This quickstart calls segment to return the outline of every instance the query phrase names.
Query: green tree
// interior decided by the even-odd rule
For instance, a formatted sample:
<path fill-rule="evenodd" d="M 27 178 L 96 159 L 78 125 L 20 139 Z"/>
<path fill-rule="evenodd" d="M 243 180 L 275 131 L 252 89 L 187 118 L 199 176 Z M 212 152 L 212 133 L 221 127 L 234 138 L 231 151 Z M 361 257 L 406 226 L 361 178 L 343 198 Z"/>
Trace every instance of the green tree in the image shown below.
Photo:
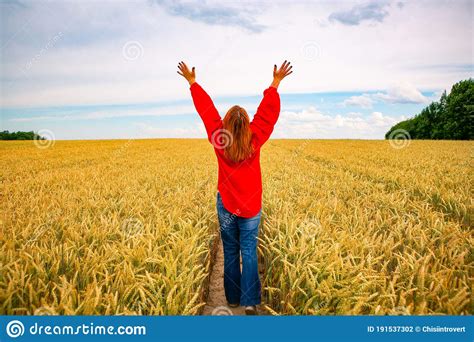
<path fill-rule="evenodd" d="M 9 132 L 8 130 L 4 130 L 6 131 L 0 132 L 0 140 L 45 140 L 45 138 L 40 136 L 36 133 L 32 131 L 26 132 L 21 131 L 15 132 Z"/>

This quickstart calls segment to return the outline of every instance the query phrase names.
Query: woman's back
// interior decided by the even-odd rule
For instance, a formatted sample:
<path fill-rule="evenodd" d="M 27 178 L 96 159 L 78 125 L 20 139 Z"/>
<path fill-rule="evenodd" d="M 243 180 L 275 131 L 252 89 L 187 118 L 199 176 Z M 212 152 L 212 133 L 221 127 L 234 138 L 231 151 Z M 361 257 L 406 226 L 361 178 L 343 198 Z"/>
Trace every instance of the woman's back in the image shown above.
<path fill-rule="evenodd" d="M 261 210 L 262 192 L 262 184 L 260 164 L 260 149 L 270 136 L 278 119 L 280 108 L 280 99 L 276 87 L 270 87 L 264 91 L 264 96 L 249 127 L 251 134 L 251 144 L 253 151 L 250 156 L 241 161 L 232 161 L 226 152 L 230 145 L 237 143 L 234 139 L 235 134 L 229 129 L 224 128 L 223 122 L 210 97 L 199 84 L 193 83 L 190 88 L 193 100 L 196 108 L 204 123 L 209 140 L 213 146 L 218 160 L 219 171 L 218 176 L 218 189 L 221 195 L 224 206 L 229 212 L 241 217 L 253 217 Z"/>

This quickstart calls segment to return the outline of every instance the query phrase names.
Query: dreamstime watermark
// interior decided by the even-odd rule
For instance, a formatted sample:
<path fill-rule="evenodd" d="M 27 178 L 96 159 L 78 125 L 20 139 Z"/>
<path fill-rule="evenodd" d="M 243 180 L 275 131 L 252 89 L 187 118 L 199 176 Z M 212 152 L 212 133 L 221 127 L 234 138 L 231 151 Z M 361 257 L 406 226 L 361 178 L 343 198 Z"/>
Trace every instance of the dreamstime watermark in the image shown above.
<path fill-rule="evenodd" d="M 224 316 L 232 316 L 233 314 L 232 310 L 229 308 L 225 306 L 216 306 L 218 307 L 214 308 L 211 314 L 211 315 Z"/>
<path fill-rule="evenodd" d="M 16 338 L 23 335 L 25 330 L 23 323 L 17 320 L 13 320 L 9 322 L 6 327 L 6 332 L 8 336 L 12 338 Z"/>
<path fill-rule="evenodd" d="M 146 326 L 140 325 L 121 325 L 117 326 L 111 325 L 103 326 L 105 325 L 96 325 L 92 322 L 88 324 L 66 325 L 61 324 L 51 325 L 46 325 L 35 323 L 31 325 L 26 330 L 23 323 L 18 320 L 12 320 L 5 326 L 6 334 L 12 338 L 17 338 L 25 334 L 25 332 L 30 335 L 54 335 L 58 336 L 63 335 L 65 336 L 70 335 L 82 335 L 86 336 L 95 335 L 147 335 Z"/>
<path fill-rule="evenodd" d="M 129 238 L 132 237 L 142 234 L 144 226 L 142 222 L 139 219 L 135 218 L 128 218 L 122 222 L 121 229 L 124 235 Z"/>
<path fill-rule="evenodd" d="M 26 246 L 35 242 L 36 242 L 37 239 L 47 231 L 48 227 L 48 225 L 43 225 L 36 229 L 35 230 L 28 240 L 24 243 L 24 246 Z"/>
<path fill-rule="evenodd" d="M 120 147 L 113 151 L 111 156 L 112 158 L 116 158 L 120 157 L 127 148 L 133 143 L 134 139 L 133 138 L 129 138 L 126 143 L 120 146 Z"/>
<path fill-rule="evenodd" d="M 128 41 L 123 45 L 122 50 L 122 54 L 125 59 L 129 61 L 133 61 L 138 59 L 143 56 L 144 52 L 144 49 L 141 43 L 137 41 Z"/>
<path fill-rule="evenodd" d="M 241 213 L 240 209 L 237 209 L 235 213 L 231 213 L 225 214 L 220 216 L 220 220 L 219 224 L 220 228 L 221 231 L 226 230 L 226 228 L 230 225 L 234 223 L 234 219 L 235 221 L 237 218 Z"/>
<path fill-rule="evenodd" d="M 410 313 L 408 309 L 404 306 L 397 306 L 392 309 L 390 313 L 392 315 L 410 315 Z"/>
<path fill-rule="evenodd" d="M 397 149 L 401 149 L 406 147 L 409 146 L 409 145 L 411 141 L 411 137 L 408 131 L 403 129 L 396 129 L 390 133 L 388 137 L 390 145 L 394 148 Z"/>
<path fill-rule="evenodd" d="M 323 309 L 327 307 L 328 303 L 324 300 L 321 300 L 321 301 L 314 303 L 312 307 L 314 312 L 318 312 L 318 311 Z"/>
<path fill-rule="evenodd" d="M 291 159 L 294 159 L 294 157 L 299 157 L 299 156 L 309 143 L 310 141 L 310 139 L 305 139 L 302 144 L 298 145 L 293 151 L 292 149 Z"/>
<path fill-rule="evenodd" d="M 318 43 L 317 43 L 313 41 L 309 41 L 304 44 L 301 49 L 301 53 L 304 58 L 311 61 L 315 60 L 319 58 L 321 54 L 321 49 Z"/>
<path fill-rule="evenodd" d="M 34 315 L 41 316 L 53 316 L 58 315 L 54 309 L 55 308 L 47 307 L 49 306 L 45 306 L 35 309 L 34 314 Z"/>
<path fill-rule="evenodd" d="M 233 137 L 231 132 L 225 129 L 217 129 L 211 136 L 211 144 L 217 149 L 224 149 L 232 145 L 233 141 Z"/>
<path fill-rule="evenodd" d="M 47 52 L 49 50 L 63 37 L 63 33 L 59 31 L 56 35 L 49 39 L 46 45 L 32 58 L 21 68 L 21 71 L 25 74 L 32 68 L 34 64 L 40 60 Z"/>
<path fill-rule="evenodd" d="M 297 226 L 297 230 L 300 234 L 302 237 L 311 238 L 315 237 L 319 232 L 322 226 L 318 218 L 316 217 L 311 217 L 306 219 Z"/>
<path fill-rule="evenodd" d="M 41 149 L 46 149 L 55 145 L 55 137 L 54 133 L 50 130 L 46 129 L 41 129 L 35 134 L 34 138 L 34 142 L 35 146 Z"/>

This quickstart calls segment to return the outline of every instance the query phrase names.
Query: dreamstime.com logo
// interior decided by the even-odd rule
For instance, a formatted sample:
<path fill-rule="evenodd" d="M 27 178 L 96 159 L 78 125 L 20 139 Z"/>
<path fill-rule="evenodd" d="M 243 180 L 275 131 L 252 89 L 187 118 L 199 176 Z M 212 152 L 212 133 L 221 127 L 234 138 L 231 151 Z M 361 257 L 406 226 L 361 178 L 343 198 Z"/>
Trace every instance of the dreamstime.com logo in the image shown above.
<path fill-rule="evenodd" d="M 232 310 L 225 306 L 219 306 L 215 308 L 214 308 L 211 314 L 211 315 L 222 316 L 232 316 L 233 314 Z"/>
<path fill-rule="evenodd" d="M 23 335 L 25 330 L 23 323 L 17 320 L 13 320 L 8 323 L 6 327 L 6 332 L 8 336 L 12 338 L 16 338 Z"/>
<path fill-rule="evenodd" d="M 121 228 L 124 235 L 128 238 L 140 235 L 142 234 L 144 227 L 142 221 L 134 217 L 126 219 L 122 223 Z"/>
<path fill-rule="evenodd" d="M 46 149 L 55 145 L 55 134 L 51 130 L 45 129 L 40 129 L 35 136 L 34 141 L 35 146 L 41 149 Z"/>
<path fill-rule="evenodd" d="M 224 149 L 232 145 L 233 141 L 233 137 L 231 132 L 225 129 L 218 129 L 212 134 L 211 139 L 211 144 L 217 149 Z"/>
<path fill-rule="evenodd" d="M 321 54 L 321 50 L 320 45 L 313 41 L 308 41 L 302 46 L 301 53 L 306 60 L 313 61 L 319 58 Z"/>
<path fill-rule="evenodd" d="M 129 61 L 134 61 L 142 57 L 144 53 L 144 49 L 141 43 L 137 41 L 127 41 L 123 46 L 122 50 L 122 54 L 125 59 Z"/>
<path fill-rule="evenodd" d="M 390 133 L 388 138 L 391 146 L 396 149 L 401 149 L 406 147 L 410 145 L 411 139 L 410 133 L 406 130 L 402 129 L 396 129 Z"/>
<path fill-rule="evenodd" d="M 34 323 L 27 330 L 21 321 L 17 320 L 11 320 L 6 326 L 6 334 L 12 338 L 17 338 L 25 334 L 25 330 L 29 335 L 53 335 L 57 336 L 80 335 L 88 336 L 91 335 L 126 335 L 130 336 L 139 335 L 146 335 L 146 326 L 130 325 L 122 325 L 116 326 L 110 325 L 106 326 L 102 325 L 94 325 L 93 321 L 88 324 L 66 325 L 57 324 L 55 325 L 45 325 Z"/>

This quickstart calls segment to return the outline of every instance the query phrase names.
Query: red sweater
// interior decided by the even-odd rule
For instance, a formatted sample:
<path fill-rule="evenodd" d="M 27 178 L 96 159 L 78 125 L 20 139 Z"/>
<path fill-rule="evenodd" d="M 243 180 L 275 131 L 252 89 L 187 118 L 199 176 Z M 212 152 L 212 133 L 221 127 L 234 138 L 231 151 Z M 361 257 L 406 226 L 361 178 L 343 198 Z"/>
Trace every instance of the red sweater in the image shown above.
<path fill-rule="evenodd" d="M 252 133 L 252 144 L 255 152 L 247 159 L 241 162 L 235 163 L 225 157 L 223 146 L 219 142 L 225 143 L 228 137 L 223 129 L 222 120 L 210 97 L 199 84 L 193 83 L 190 88 L 195 107 L 204 123 L 209 140 L 214 147 L 218 162 L 218 191 L 220 192 L 224 207 L 233 214 L 242 217 L 249 218 L 257 215 L 261 208 L 262 200 L 262 184 L 260 164 L 260 148 L 269 138 L 278 119 L 280 108 L 280 99 L 276 88 L 270 87 L 264 91 L 264 96 L 250 125 Z"/>

